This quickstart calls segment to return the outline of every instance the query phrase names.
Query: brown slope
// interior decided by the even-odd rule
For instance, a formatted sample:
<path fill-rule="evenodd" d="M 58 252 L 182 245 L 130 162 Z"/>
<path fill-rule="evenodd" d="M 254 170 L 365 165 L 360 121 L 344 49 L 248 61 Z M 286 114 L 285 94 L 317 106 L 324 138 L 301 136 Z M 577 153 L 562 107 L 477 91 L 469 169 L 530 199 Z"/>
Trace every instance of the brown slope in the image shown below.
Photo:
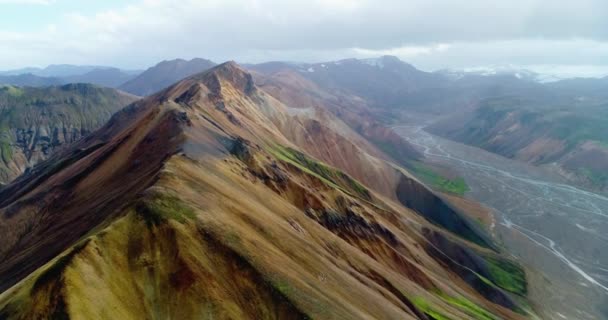
<path fill-rule="evenodd" d="M 277 117 L 276 111 L 270 117 L 277 125 L 285 136 L 299 147 L 316 157 L 343 170 L 385 196 L 395 200 L 418 212 L 434 223 L 477 243 L 487 242 L 484 236 L 478 237 L 479 233 L 485 233 L 474 223 L 465 221 L 457 209 L 430 191 L 402 170 L 396 170 L 394 164 L 383 160 L 388 159 L 405 165 L 421 157 L 410 145 L 388 128 L 376 122 L 369 114 L 369 106 L 357 98 L 349 96 L 335 96 L 287 69 L 278 68 L 268 75 L 256 74 L 256 80 L 263 89 L 271 91 L 272 95 L 296 107 L 282 108 L 292 116 Z M 312 106 L 304 103 L 314 103 Z"/>
<path fill-rule="evenodd" d="M 293 108 L 320 108 L 330 112 L 339 118 L 358 134 L 366 140 L 362 145 L 371 143 L 384 154 L 389 156 L 397 162 L 403 164 L 408 161 L 421 159 L 422 155 L 418 152 L 407 142 L 389 128 L 385 127 L 377 119 L 383 118 L 383 111 L 372 106 L 364 99 L 352 94 L 345 94 L 341 92 L 323 88 L 307 79 L 291 68 L 283 67 L 268 69 L 255 68 L 260 72 L 254 73 L 257 84 L 280 101 Z M 379 152 L 370 152 L 374 155 Z"/>
<path fill-rule="evenodd" d="M 65 153 L 59 162 L 46 162 L 37 176 L 19 180 L 2 193 L 1 232 L 11 234 L 1 242 L 3 259 L 0 268 L 4 288 L 19 282 L 0 296 L 0 318 L 22 319 L 58 317 L 107 319 L 152 318 L 236 318 L 433 319 L 442 315 L 456 319 L 474 319 L 492 314 L 499 318 L 516 319 L 524 317 L 504 307 L 515 308 L 509 294 L 492 286 L 484 287 L 494 303 L 481 297 L 479 288 L 469 286 L 460 272 L 448 269 L 453 259 L 437 258 L 436 246 L 446 242 L 456 258 L 464 249 L 467 260 L 478 263 L 464 268 L 486 276 L 480 254 L 495 255 L 486 249 L 470 249 L 460 240 L 421 218 L 418 214 L 391 201 L 342 172 L 300 152 L 275 123 L 289 118 L 284 105 L 254 85 L 251 77 L 231 62 L 186 80 L 119 113 L 101 130 Z"/>

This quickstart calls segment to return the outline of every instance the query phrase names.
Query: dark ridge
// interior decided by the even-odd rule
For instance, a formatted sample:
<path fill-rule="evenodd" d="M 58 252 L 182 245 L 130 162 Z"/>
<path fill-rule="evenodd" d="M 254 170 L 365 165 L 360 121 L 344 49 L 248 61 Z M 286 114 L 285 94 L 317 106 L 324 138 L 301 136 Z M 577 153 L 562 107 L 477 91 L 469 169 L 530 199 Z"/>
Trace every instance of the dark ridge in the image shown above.
<path fill-rule="evenodd" d="M 68 253 L 60 258 L 52 265 L 46 270 L 38 276 L 33 286 L 34 291 L 40 290 L 44 286 L 49 283 L 60 278 L 66 267 L 70 264 L 74 257 L 86 247 L 90 240 L 88 239 L 77 245 Z"/>
<path fill-rule="evenodd" d="M 479 228 L 474 227 L 458 210 L 452 207 L 446 202 L 418 182 L 412 179 L 402 175 L 396 191 L 397 198 L 404 206 L 417 212 L 426 219 L 431 222 L 440 226 L 457 235 L 481 246 L 492 249 L 496 251 L 497 249 L 485 232 Z"/>
<path fill-rule="evenodd" d="M 488 264 L 483 258 L 471 249 L 450 240 L 440 233 L 426 228 L 423 228 L 424 237 L 431 243 L 424 248 L 428 253 L 438 261 L 442 263 L 450 270 L 454 272 L 479 293 L 488 300 L 519 313 L 526 314 L 505 292 L 496 286 L 488 282 L 492 277 Z"/>
<path fill-rule="evenodd" d="M 37 165 L 13 182 L 0 190 L 0 208 L 4 208 L 8 204 L 12 202 L 16 199 L 29 192 L 55 174 L 84 158 L 106 144 L 103 143 L 98 143 L 88 148 L 75 150 L 70 153 L 65 157 L 52 158 Z"/>

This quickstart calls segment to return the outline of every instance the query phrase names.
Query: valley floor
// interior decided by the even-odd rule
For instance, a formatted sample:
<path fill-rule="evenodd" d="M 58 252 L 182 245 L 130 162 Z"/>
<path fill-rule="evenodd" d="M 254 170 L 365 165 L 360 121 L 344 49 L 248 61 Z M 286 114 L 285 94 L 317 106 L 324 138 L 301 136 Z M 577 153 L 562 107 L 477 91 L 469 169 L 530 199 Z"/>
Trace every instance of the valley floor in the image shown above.
<path fill-rule="evenodd" d="M 496 222 L 490 227 L 495 236 L 523 262 L 534 270 L 532 297 L 536 302 L 547 306 L 550 313 L 543 316 L 552 319 L 604 319 L 608 318 L 608 263 L 608 238 L 604 231 L 608 229 L 608 197 L 582 190 L 567 184 L 558 176 L 542 168 L 535 167 L 501 157 L 483 150 L 440 138 L 425 132 L 419 120 L 416 124 L 397 125 L 392 128 L 424 153 L 428 162 L 449 167 L 465 179 L 470 189 L 466 196 L 480 202 L 494 211 Z"/>

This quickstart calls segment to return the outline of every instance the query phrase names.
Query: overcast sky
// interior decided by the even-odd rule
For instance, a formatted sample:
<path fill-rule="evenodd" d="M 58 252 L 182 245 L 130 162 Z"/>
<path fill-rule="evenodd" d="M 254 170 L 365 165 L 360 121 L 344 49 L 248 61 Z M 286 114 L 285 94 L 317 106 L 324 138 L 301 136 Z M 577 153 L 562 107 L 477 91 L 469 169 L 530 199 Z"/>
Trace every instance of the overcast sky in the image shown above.
<path fill-rule="evenodd" d="M 146 68 L 164 59 L 202 57 L 216 61 L 235 60 L 242 62 L 259 62 L 273 60 L 314 62 L 353 57 L 373 57 L 386 54 L 395 55 L 425 70 L 503 65 L 514 65 L 541 71 L 571 75 L 595 76 L 608 74 L 608 0 L 287 0 L 106 0 L 102 1 L 64 0 L 0 0 L 0 69 L 6 69 L 62 63 L 108 65 L 126 68 Z"/>

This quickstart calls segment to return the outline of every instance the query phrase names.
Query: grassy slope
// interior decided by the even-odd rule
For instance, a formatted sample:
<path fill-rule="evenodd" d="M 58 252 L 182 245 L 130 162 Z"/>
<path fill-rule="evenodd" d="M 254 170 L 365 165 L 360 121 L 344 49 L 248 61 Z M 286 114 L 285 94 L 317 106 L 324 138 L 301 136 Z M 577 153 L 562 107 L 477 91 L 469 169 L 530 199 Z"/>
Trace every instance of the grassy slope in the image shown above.
<path fill-rule="evenodd" d="M 508 260 L 488 257 L 484 257 L 488 263 L 491 280 L 499 287 L 510 292 L 524 297 L 527 293 L 527 283 L 525 273 L 522 267 Z"/>
<path fill-rule="evenodd" d="M 435 171 L 430 167 L 421 163 L 413 163 L 410 167 L 413 174 L 424 182 L 428 184 L 433 188 L 439 191 L 457 195 L 462 196 L 470 190 L 464 179 L 460 177 L 454 179 L 450 179 L 443 176 L 439 173 Z"/>
<path fill-rule="evenodd" d="M 301 169 L 320 178 L 325 181 L 329 182 L 331 185 L 352 193 L 367 200 L 371 200 L 371 195 L 370 191 L 357 181 L 346 174 L 338 170 L 305 155 L 305 154 L 294 149 L 280 146 L 276 146 L 273 151 L 273 152 L 277 158 L 288 162 L 295 165 Z"/>

